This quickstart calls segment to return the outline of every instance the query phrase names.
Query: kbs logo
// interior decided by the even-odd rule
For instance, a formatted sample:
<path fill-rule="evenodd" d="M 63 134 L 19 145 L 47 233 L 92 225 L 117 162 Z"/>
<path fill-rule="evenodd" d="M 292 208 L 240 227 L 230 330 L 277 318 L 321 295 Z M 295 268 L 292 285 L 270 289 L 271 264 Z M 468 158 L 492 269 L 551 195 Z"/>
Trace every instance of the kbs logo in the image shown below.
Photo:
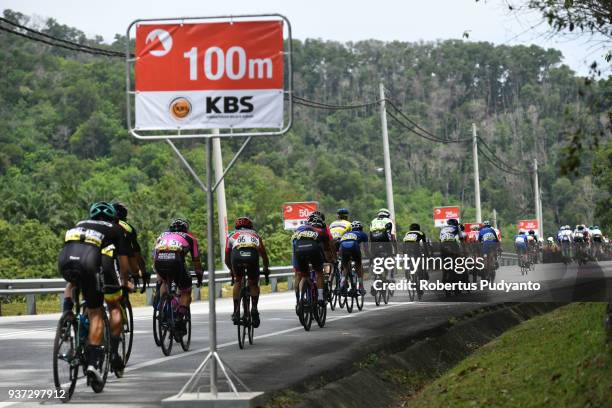
<path fill-rule="evenodd" d="M 191 104 L 186 98 L 180 97 L 173 100 L 170 105 L 170 112 L 173 117 L 180 120 L 186 118 L 190 114 L 192 110 Z"/>
<path fill-rule="evenodd" d="M 206 114 L 222 114 L 245 113 L 250 113 L 254 111 L 254 106 L 252 102 L 253 96 L 244 96 L 239 98 L 234 96 L 214 97 L 208 96 L 206 99 Z"/>

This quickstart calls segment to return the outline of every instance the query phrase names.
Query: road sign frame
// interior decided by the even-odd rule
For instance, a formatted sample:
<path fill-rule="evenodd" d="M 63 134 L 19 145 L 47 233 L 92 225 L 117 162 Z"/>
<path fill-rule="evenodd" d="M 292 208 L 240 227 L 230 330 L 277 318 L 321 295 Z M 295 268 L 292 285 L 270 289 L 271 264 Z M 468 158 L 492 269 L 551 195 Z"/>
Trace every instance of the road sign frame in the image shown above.
<path fill-rule="evenodd" d="M 280 136 L 287 133 L 291 129 L 293 122 L 293 78 L 292 55 L 292 29 L 289 21 L 283 14 L 273 13 L 271 14 L 260 14 L 230 15 L 206 17 L 187 17 L 165 18 L 137 19 L 131 22 L 126 31 L 127 38 L 125 63 L 126 87 L 126 109 L 127 127 L 130 134 L 137 139 L 146 140 L 181 139 L 188 139 L 222 137 Z M 137 59 L 137 55 L 132 58 L 130 50 L 131 39 L 130 32 L 138 23 L 179 23 L 200 21 L 205 22 L 220 22 L 255 21 L 272 18 L 284 22 L 287 32 L 287 36 L 284 40 L 284 54 L 287 74 L 283 80 L 286 87 L 283 91 L 287 98 L 282 102 L 287 104 L 287 108 L 284 113 L 286 124 L 282 129 L 275 131 L 243 131 L 235 132 L 233 128 L 223 128 L 230 130 L 213 133 L 210 128 L 182 130 L 179 126 L 174 132 L 170 132 L 166 129 L 153 130 L 149 129 L 145 131 L 137 129 L 134 125 L 135 117 L 132 113 L 132 107 L 137 91 L 132 90 L 131 71 Z M 165 134 L 155 134 L 161 131 L 169 133 Z M 153 134 L 146 134 L 142 132 L 153 132 Z"/>

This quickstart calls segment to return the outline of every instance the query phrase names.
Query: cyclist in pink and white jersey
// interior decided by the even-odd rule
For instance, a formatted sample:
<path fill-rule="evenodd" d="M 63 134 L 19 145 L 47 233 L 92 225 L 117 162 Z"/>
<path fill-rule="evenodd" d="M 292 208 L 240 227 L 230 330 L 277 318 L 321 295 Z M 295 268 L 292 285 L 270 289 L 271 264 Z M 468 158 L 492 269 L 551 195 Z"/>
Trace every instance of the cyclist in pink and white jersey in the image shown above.
<path fill-rule="evenodd" d="M 189 225 L 187 221 L 179 218 L 172 221 L 167 231 L 164 232 L 157 238 L 154 251 L 154 265 L 156 273 L 161 277 L 162 281 L 159 294 L 164 295 L 167 291 L 168 284 L 174 281 L 180 291 L 180 298 L 178 311 L 177 328 L 180 332 L 186 330 L 183 324 L 186 313 L 191 302 L 192 279 L 185 265 L 185 257 L 188 252 L 191 256 L 197 279 L 198 287 L 202 286 L 203 272 L 199 256 L 198 243 L 197 239 L 189 230 Z"/>

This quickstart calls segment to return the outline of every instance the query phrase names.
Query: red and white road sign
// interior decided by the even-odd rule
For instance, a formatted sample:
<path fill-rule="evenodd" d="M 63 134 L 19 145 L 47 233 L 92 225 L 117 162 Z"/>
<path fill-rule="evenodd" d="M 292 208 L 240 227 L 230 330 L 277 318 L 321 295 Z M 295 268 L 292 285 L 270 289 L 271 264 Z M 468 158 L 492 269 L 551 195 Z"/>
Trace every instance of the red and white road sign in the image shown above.
<path fill-rule="evenodd" d="M 518 229 L 519 231 L 523 230 L 523 231 L 527 232 L 530 230 L 534 230 L 537 235 L 539 236 L 539 226 L 537 218 L 532 220 L 519 220 L 518 223 Z"/>
<path fill-rule="evenodd" d="M 310 214 L 318 209 L 318 202 L 292 202 L 290 203 L 285 203 L 283 206 L 283 214 L 285 229 L 288 230 L 294 230 L 306 222 Z"/>
<path fill-rule="evenodd" d="M 447 207 L 434 207 L 433 211 L 434 225 L 436 227 L 441 227 L 447 224 L 447 220 L 451 219 L 455 219 L 460 221 L 460 207 L 456 206 L 449 206 Z"/>
<path fill-rule="evenodd" d="M 283 21 L 269 21 L 217 22 L 173 24 L 138 24 L 136 30 L 135 97 L 136 129 L 143 130 L 227 128 L 281 128 L 283 124 L 284 70 Z"/>

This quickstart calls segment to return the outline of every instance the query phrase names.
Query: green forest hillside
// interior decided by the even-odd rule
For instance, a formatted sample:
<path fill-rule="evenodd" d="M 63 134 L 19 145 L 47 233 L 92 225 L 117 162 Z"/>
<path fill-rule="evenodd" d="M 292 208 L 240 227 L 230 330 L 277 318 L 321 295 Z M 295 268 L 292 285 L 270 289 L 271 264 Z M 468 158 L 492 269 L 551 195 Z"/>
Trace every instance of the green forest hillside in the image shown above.
<path fill-rule="evenodd" d="M 532 46 L 502 46 L 453 40 L 430 43 L 383 42 L 372 40 L 354 43 L 308 40 L 294 42 L 295 93 L 303 98 L 337 104 L 377 100 L 379 80 L 384 82 L 388 96 L 407 116 L 438 137 L 454 140 L 471 137 L 471 122 L 477 123 L 480 136 L 502 161 L 529 172 L 535 153 L 539 161 L 546 235 L 551 235 L 560 224 L 597 223 L 609 230 L 612 225 L 610 206 L 612 147 L 608 130 L 612 101 L 611 78 L 588 83 L 562 64 L 560 51 Z M 25 39 L 2 31 L 0 39 L 0 278 L 56 277 L 56 259 L 65 229 L 84 216 L 92 201 L 117 199 L 126 202 L 147 254 L 156 235 L 176 216 L 188 216 L 204 247 L 205 197 L 165 142 L 138 142 L 125 131 L 125 71 L 123 59 L 82 54 Z M 333 111 L 296 105 L 295 127 L 282 138 L 260 138 L 252 142 L 226 180 L 229 219 L 245 214 L 252 216 L 270 251 L 273 265 L 289 263 L 289 235 L 283 231 L 281 206 L 284 201 L 318 200 L 326 212 L 346 205 L 359 220 L 371 220 L 378 208 L 385 206 L 384 176 L 376 169 L 382 166 L 382 148 L 378 107 Z M 401 234 L 410 222 L 419 222 L 433 233 L 432 206 L 460 204 L 465 222 L 474 218 L 471 143 L 435 143 L 415 135 L 389 117 L 389 126 L 396 211 Z M 533 183 L 529 176 L 505 173 L 481 156 L 480 171 L 484 218 L 495 208 L 505 236 L 513 233 L 517 219 L 534 217 Z M 36 27 L 21 13 L 5 10 L 4 17 L 60 38 L 123 52 L 126 38 L 117 35 L 113 45 L 103 45 L 100 38 L 89 39 L 78 29 L 66 26 L 51 19 Z M 200 141 L 177 142 L 194 167 L 203 173 L 204 147 Z M 226 163 L 237 149 L 242 140 L 221 141 Z M 561 169 L 571 164 L 577 171 L 562 176 Z"/>

